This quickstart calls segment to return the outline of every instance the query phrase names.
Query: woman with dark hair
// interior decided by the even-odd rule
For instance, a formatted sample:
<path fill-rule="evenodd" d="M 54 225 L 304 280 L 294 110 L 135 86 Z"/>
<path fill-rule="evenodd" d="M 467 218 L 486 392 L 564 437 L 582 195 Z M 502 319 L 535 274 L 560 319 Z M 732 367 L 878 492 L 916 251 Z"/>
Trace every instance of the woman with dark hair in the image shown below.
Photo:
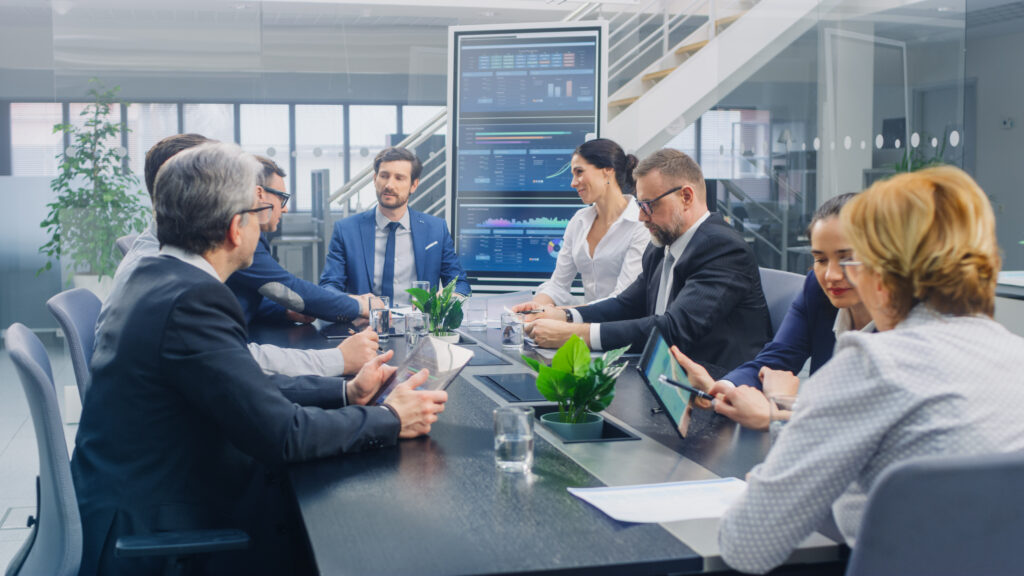
<path fill-rule="evenodd" d="M 842 231 L 839 216 L 842 207 L 856 195 L 850 192 L 827 200 L 816 211 L 808 228 L 814 262 L 812 271 L 808 274 L 802 291 L 793 302 L 775 336 L 754 359 L 734 369 L 716 383 L 704 369 L 673 346 L 673 353 L 694 385 L 715 395 L 726 395 L 714 405 L 717 411 L 750 428 L 765 429 L 769 426 L 770 410 L 767 397 L 778 395 L 792 395 L 798 393 L 799 381 L 795 376 L 810 358 L 810 373 L 814 374 L 832 355 L 837 336 L 850 330 L 873 329 L 870 315 L 855 290 L 844 278 L 840 262 L 851 258 L 852 248 Z"/>
<path fill-rule="evenodd" d="M 576 303 L 569 290 L 577 274 L 581 275 L 584 291 L 584 303 L 616 295 L 632 283 L 641 271 L 641 258 L 651 236 L 638 218 L 639 208 L 632 196 L 635 192 L 635 181 L 632 173 L 637 164 L 637 157 L 625 154 L 619 145 L 609 139 L 593 139 L 576 148 L 571 160 L 572 186 L 587 206 L 577 211 L 568 224 L 562 239 L 555 269 L 550 279 L 539 287 L 533 301 L 515 306 L 514 311 L 524 311 L 552 305 L 563 306 Z"/>
<path fill-rule="evenodd" d="M 1024 404 L 1024 376 L 1020 369 L 1024 341 L 993 320 L 996 280 L 1001 265 L 991 201 L 968 175 L 952 165 L 901 174 L 875 184 L 844 206 L 839 219 L 854 252 L 842 268 L 877 326 L 878 333 L 849 332 L 839 337 L 833 358 L 806 382 L 787 422 L 764 462 L 748 473 L 746 489 L 722 518 L 718 528 L 721 556 L 730 567 L 742 572 L 763 573 L 782 563 L 798 545 L 832 516 L 848 546 L 855 547 L 869 493 L 894 465 L 918 457 L 1003 453 L 1024 451 L 1024 422 L 1015 408 Z"/>

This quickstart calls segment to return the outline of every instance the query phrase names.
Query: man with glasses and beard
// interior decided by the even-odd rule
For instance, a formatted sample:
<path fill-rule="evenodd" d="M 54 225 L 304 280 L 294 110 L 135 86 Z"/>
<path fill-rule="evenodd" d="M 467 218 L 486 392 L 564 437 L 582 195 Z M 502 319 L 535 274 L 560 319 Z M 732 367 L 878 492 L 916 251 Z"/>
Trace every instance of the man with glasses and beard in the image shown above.
<path fill-rule="evenodd" d="M 753 357 L 771 337 L 770 318 L 753 252 L 740 235 L 718 214 L 709 212 L 703 175 L 699 165 L 683 152 L 664 148 L 640 162 L 635 171 L 639 218 L 651 232 L 652 240 L 643 257 L 643 271 L 634 283 L 616 297 L 577 308 L 549 308 L 527 318 L 526 333 L 542 347 L 558 347 L 576 333 L 594 350 L 610 350 L 626 346 L 641 349 L 652 329 L 658 328 L 668 341 L 699 362 L 716 378 Z"/>

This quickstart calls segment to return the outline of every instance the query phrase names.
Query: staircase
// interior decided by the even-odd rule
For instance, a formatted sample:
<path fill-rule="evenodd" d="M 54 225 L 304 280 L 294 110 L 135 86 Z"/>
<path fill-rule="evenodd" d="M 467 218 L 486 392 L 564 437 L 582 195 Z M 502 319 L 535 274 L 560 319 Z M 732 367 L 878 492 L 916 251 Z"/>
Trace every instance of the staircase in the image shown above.
<path fill-rule="evenodd" d="M 834 4 L 837 0 L 761 0 L 752 6 L 749 2 L 700 2 L 699 10 L 705 17 L 704 23 L 615 91 L 609 98 L 609 114 L 611 118 L 604 133 L 641 158 L 663 146 L 790 44 L 794 40 L 817 24 L 817 13 L 827 4 Z"/>

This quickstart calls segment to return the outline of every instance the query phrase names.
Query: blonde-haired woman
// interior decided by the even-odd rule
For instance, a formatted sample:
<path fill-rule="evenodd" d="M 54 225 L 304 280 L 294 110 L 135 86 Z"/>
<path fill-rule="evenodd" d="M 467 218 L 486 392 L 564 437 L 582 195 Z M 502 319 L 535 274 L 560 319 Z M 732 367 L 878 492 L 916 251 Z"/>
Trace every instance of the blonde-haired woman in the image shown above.
<path fill-rule="evenodd" d="M 783 562 L 794 548 L 833 515 L 847 543 L 854 547 L 868 492 L 887 467 L 915 456 L 1024 451 L 1024 422 L 1011 407 L 1024 405 L 1024 377 L 1018 365 L 1024 354 L 1024 341 L 993 321 L 996 278 L 1000 265 L 992 210 L 984 193 L 968 175 L 955 167 L 938 167 L 897 176 L 874 185 L 845 206 L 840 217 L 855 256 L 842 264 L 848 281 L 854 285 L 880 333 L 848 332 L 839 338 L 833 358 L 805 383 L 789 424 L 784 427 L 765 462 L 749 473 L 747 491 L 722 519 L 719 535 L 722 556 L 731 567 L 744 572 L 764 573 Z"/>

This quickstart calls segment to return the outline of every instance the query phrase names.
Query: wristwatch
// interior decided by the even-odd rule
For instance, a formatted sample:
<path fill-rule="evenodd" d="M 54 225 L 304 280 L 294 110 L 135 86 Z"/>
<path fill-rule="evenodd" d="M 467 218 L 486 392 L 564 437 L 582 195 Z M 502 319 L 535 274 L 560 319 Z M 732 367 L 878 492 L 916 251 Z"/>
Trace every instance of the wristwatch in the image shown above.
<path fill-rule="evenodd" d="M 565 321 L 569 323 L 573 323 L 573 317 L 569 309 L 567 308 L 563 309 L 564 312 L 566 317 Z"/>

